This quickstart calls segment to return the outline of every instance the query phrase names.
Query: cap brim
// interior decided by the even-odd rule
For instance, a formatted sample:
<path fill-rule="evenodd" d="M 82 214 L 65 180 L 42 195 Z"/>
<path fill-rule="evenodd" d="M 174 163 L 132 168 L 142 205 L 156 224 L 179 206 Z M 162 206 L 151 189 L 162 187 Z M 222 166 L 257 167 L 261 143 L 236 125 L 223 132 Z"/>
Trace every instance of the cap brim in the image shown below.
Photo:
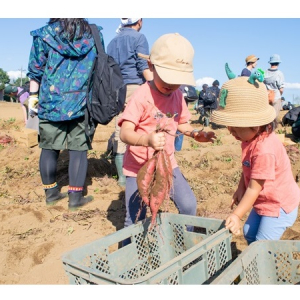
<path fill-rule="evenodd" d="M 155 68 L 160 78 L 165 82 L 169 84 L 183 85 L 183 84 L 187 85 L 196 86 L 196 83 L 194 77 L 193 72 L 184 72 L 171 69 L 168 69 L 155 65 Z M 146 55 L 141 53 L 138 53 L 138 57 L 148 60 L 150 59 L 150 55 Z"/>
<path fill-rule="evenodd" d="M 189 72 L 177 71 L 178 70 L 164 68 L 157 65 L 155 65 L 155 69 L 161 79 L 165 82 L 169 84 L 181 85 L 186 84 L 184 85 L 196 86 L 196 83 L 194 77 L 193 72 Z"/>
<path fill-rule="evenodd" d="M 254 63 L 258 61 L 260 59 L 258 58 L 255 60 L 251 60 L 247 61 L 247 63 L 251 62 Z"/>
<path fill-rule="evenodd" d="M 150 55 L 146 55 L 141 53 L 136 54 L 138 55 L 138 57 L 142 58 L 147 60 L 150 59 Z"/>
<path fill-rule="evenodd" d="M 243 112 L 245 113 L 237 112 L 226 112 L 222 109 L 216 110 L 212 112 L 211 121 L 216 124 L 227 126 L 238 127 L 249 127 L 262 126 L 273 122 L 276 117 L 276 112 L 273 106 L 269 105 L 266 110 L 257 113 L 253 113 Z"/>

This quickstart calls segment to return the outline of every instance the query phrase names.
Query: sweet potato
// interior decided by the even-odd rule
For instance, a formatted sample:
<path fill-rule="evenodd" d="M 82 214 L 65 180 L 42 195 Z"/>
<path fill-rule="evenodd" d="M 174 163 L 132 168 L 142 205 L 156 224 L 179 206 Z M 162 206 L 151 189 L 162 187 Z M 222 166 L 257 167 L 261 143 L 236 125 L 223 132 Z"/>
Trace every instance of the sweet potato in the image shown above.
<path fill-rule="evenodd" d="M 138 190 L 143 202 L 147 205 L 149 206 L 151 187 L 153 183 L 154 179 L 154 176 L 156 168 L 157 161 L 157 157 L 155 154 L 151 159 L 147 161 L 139 171 L 137 175 L 137 180 Z"/>
<path fill-rule="evenodd" d="M 162 150 L 157 153 L 157 164 L 154 183 L 150 195 L 150 208 L 152 216 L 151 221 L 152 224 L 155 224 L 155 221 L 157 213 L 164 200 L 169 199 L 169 195 L 172 184 L 172 169 L 170 160 L 165 151 Z"/>
<path fill-rule="evenodd" d="M 166 166 L 166 168 L 168 171 L 168 181 L 170 185 L 170 187 L 172 186 L 173 182 L 173 170 L 169 155 L 163 150 L 162 153 L 164 158 L 164 162 Z"/>
<path fill-rule="evenodd" d="M 170 159 L 165 150 L 156 151 L 151 159 L 147 161 L 139 171 L 137 175 L 137 184 L 139 193 L 143 203 L 150 207 L 151 215 L 152 213 L 151 224 L 155 226 L 155 222 L 158 211 L 162 204 L 164 200 L 168 199 L 169 195 L 173 182 L 173 172 L 171 163 Z"/>

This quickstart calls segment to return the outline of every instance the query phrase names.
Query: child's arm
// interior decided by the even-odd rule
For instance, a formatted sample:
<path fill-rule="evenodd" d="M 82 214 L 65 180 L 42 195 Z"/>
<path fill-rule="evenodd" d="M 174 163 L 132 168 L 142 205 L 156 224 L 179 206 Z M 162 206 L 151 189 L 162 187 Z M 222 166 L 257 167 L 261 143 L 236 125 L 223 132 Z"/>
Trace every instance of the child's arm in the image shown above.
<path fill-rule="evenodd" d="M 211 132 L 207 132 L 199 130 L 194 129 L 189 123 L 182 123 L 184 124 L 179 124 L 177 128 L 178 130 L 179 131 L 185 135 L 189 136 L 195 139 L 196 141 L 201 142 L 212 142 L 214 141 L 216 137 L 214 132 L 210 131 Z"/>
<path fill-rule="evenodd" d="M 245 186 L 243 173 L 242 172 L 238 187 L 233 196 L 232 202 L 231 205 L 231 209 L 233 209 L 233 206 L 239 204 L 245 192 L 246 188 Z"/>
<path fill-rule="evenodd" d="M 229 215 L 229 216 L 226 220 L 225 227 L 230 230 L 233 234 L 240 234 L 240 221 L 247 212 L 251 209 L 264 185 L 265 180 L 261 180 L 251 179 L 247 188 L 241 200 L 236 208 L 233 213 Z"/>
<path fill-rule="evenodd" d="M 129 145 L 136 146 L 140 146 L 151 147 L 155 149 L 156 150 L 162 150 L 165 144 L 166 140 L 165 136 L 165 132 L 155 132 L 155 131 L 149 134 L 142 134 L 135 132 L 135 124 L 129 121 L 123 121 L 120 132 L 120 139 L 125 143 Z"/>

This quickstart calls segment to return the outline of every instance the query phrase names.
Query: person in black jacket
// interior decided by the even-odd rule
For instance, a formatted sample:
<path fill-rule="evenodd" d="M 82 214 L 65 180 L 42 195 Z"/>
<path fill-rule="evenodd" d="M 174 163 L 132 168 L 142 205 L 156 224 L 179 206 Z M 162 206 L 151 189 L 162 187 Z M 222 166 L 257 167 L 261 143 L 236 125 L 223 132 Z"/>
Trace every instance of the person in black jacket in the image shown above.
<path fill-rule="evenodd" d="M 209 126 L 209 122 L 210 116 L 213 110 L 217 109 L 218 105 L 219 93 L 220 93 L 219 82 L 218 80 L 215 80 L 212 85 L 212 86 L 207 88 L 202 98 L 203 105 L 203 109 L 202 109 L 200 118 L 199 119 L 200 123 L 204 123 L 204 126 Z"/>

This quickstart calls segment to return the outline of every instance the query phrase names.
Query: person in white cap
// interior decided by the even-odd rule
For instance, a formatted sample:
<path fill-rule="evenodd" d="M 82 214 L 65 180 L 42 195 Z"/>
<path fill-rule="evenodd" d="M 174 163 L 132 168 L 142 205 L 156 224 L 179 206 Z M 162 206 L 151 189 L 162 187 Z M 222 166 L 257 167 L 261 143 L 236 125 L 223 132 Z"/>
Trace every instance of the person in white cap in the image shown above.
<path fill-rule="evenodd" d="M 242 70 L 241 75 L 242 76 L 250 77 L 251 74 L 256 67 L 257 63 L 257 61 L 260 59 L 253 55 L 248 55 L 245 60 L 246 64 L 246 67 Z"/>
<path fill-rule="evenodd" d="M 140 33 L 143 23 L 143 18 L 121 18 L 121 23 L 117 30 L 117 34 L 110 42 L 107 47 L 107 53 L 114 58 L 119 65 L 127 89 L 125 106 L 133 92 L 143 83 L 152 79 L 152 73 L 149 69 L 148 65 L 146 61 L 138 57 L 138 52 L 142 53 L 149 54 L 149 47 L 148 42 L 144 34 Z M 116 127 L 114 135 L 113 151 L 115 164 L 117 169 L 118 177 L 118 186 L 125 187 L 125 177 L 122 170 L 124 153 L 126 149 L 126 145 L 120 140 L 119 135 L 120 128 L 117 124 L 122 112 L 116 119 Z"/>
<path fill-rule="evenodd" d="M 174 202 L 181 214 L 196 215 L 196 199 L 194 194 L 179 168 L 174 155 L 174 141 L 177 129 L 185 135 L 193 138 L 199 142 L 212 142 L 216 139 L 214 132 L 205 132 L 194 129 L 189 122 L 191 115 L 186 104 L 182 93 L 179 89 L 180 85 L 196 85 L 193 73 L 193 64 L 194 50 L 190 42 L 178 33 L 170 33 L 162 36 L 154 42 L 150 55 L 139 55 L 148 60 L 149 67 L 153 74 L 153 80 L 144 84 L 134 92 L 119 121 L 119 126 L 121 126 L 120 137 L 127 145 L 127 149 L 125 153 L 123 171 L 126 176 L 125 200 L 126 208 L 125 227 L 134 223 L 140 208 L 139 221 L 146 217 L 146 206 L 141 206 L 141 198 L 138 192 L 137 183 L 137 175 L 139 170 L 153 155 L 156 150 L 165 150 L 171 161 L 173 172 L 173 184 L 170 197 Z M 157 130 L 158 126 L 165 127 L 163 131 Z"/>
<path fill-rule="evenodd" d="M 281 97 L 283 93 L 284 89 L 284 74 L 278 68 L 278 67 L 281 62 L 280 56 L 277 54 L 273 54 L 270 58 L 269 62 L 268 63 L 270 64 L 270 68 L 266 71 L 265 70 L 264 78 L 264 82 L 268 90 L 273 90 L 275 94 L 274 96 L 273 103 L 269 103 L 275 108 L 276 112 L 276 116 L 278 117 L 280 111 L 282 106 L 281 103 Z"/>
<path fill-rule="evenodd" d="M 284 146 L 275 134 L 276 122 L 276 113 L 274 108 L 269 105 L 267 89 L 263 83 L 255 80 L 252 84 L 250 78 L 244 77 L 238 77 L 224 83 L 220 92 L 220 107 L 212 113 L 212 121 L 218 124 L 227 126 L 230 133 L 241 143 L 242 153 L 242 172 L 239 184 L 232 198 L 231 206 L 232 212 L 226 219 L 225 227 L 235 234 L 240 234 L 241 221 L 250 210 L 251 211 L 243 227 L 244 236 L 248 244 L 260 240 L 279 240 L 287 228 L 293 225 L 297 217 L 300 197 L 300 190 L 294 178 L 291 168 L 291 163 Z"/>

